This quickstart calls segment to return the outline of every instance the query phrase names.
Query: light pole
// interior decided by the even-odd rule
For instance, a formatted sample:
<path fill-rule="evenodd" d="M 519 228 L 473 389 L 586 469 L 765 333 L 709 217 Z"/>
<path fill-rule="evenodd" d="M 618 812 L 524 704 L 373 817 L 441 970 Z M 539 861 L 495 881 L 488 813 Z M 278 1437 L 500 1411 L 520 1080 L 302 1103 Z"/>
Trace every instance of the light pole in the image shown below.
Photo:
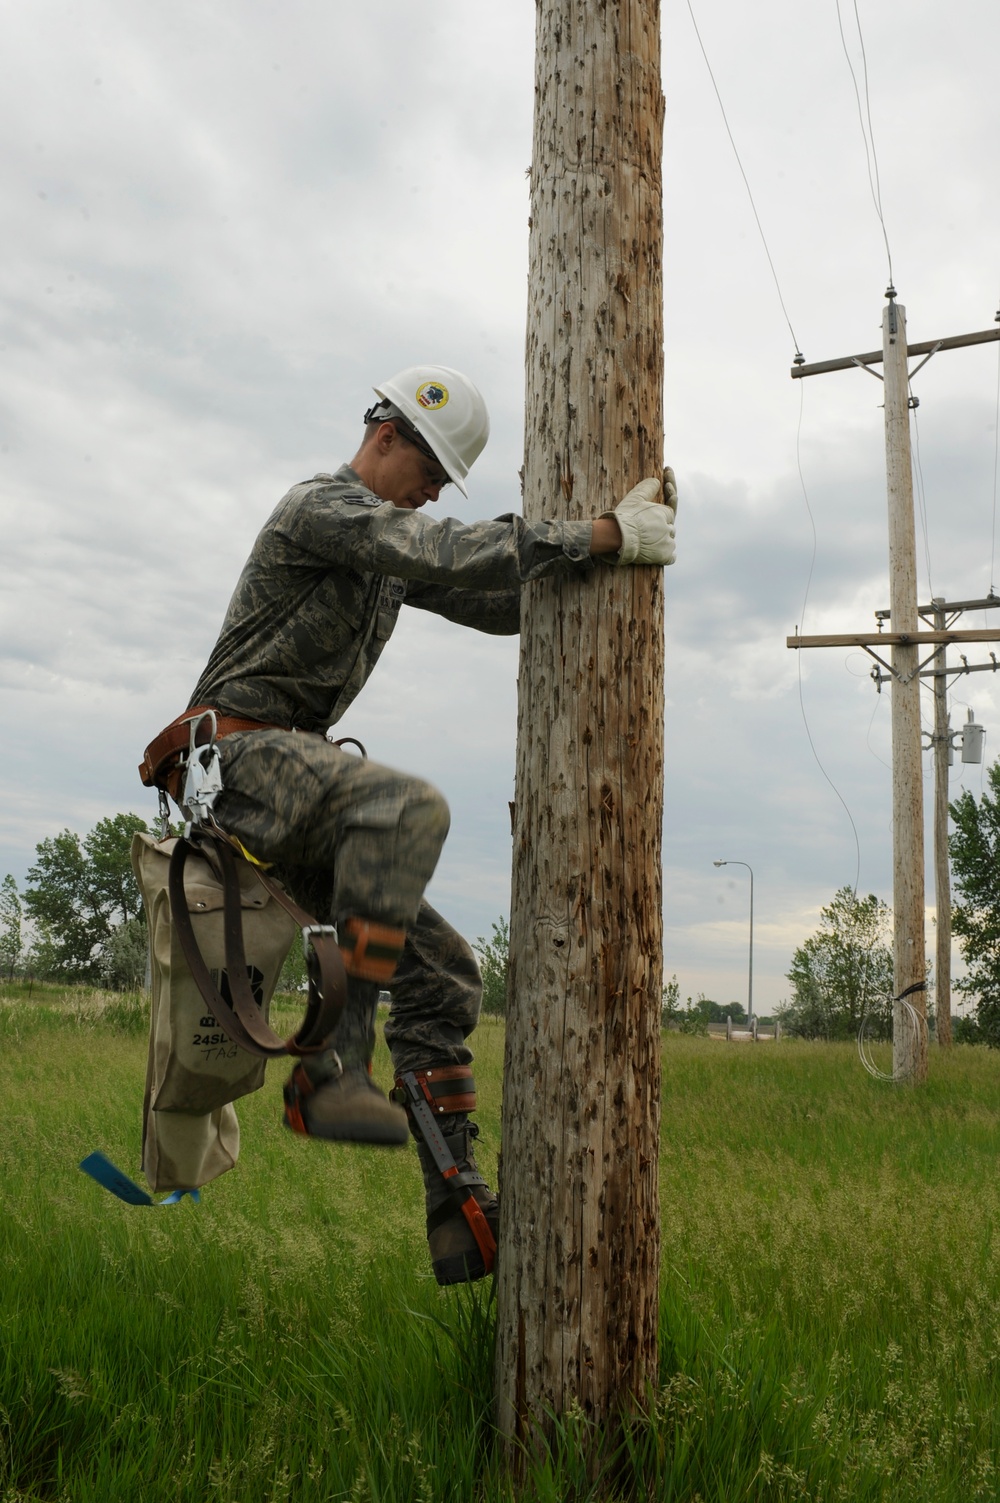
<path fill-rule="evenodd" d="M 744 865 L 750 874 L 749 961 L 748 992 L 748 1027 L 752 1033 L 753 1027 L 753 1004 L 752 1000 L 753 966 L 753 869 L 748 863 L 740 861 L 732 861 L 716 860 L 712 863 L 717 867 L 733 864 Z"/>

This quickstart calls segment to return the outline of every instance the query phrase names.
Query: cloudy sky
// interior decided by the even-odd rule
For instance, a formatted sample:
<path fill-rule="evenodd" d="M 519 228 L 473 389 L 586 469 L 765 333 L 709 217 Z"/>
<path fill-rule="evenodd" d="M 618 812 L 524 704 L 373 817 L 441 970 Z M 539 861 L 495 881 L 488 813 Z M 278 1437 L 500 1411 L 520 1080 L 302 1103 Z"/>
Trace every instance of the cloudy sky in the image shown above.
<path fill-rule="evenodd" d="M 0 603 L 0 870 L 23 880 L 39 839 L 125 809 L 155 814 L 134 770 L 146 741 L 186 703 L 256 530 L 289 484 L 351 457 L 372 383 L 419 359 L 466 369 L 487 396 L 494 434 L 472 477 L 468 518 L 514 508 L 522 446 L 523 357 L 534 6 L 459 0 L 366 7 L 269 0 L 39 0 L 6 9 L 0 49 L 0 190 L 5 230 L 0 272 L 0 494 L 5 548 Z M 664 959 L 686 993 L 746 998 L 748 873 L 712 859 L 749 862 L 755 875 L 755 999 L 762 1012 L 785 996 L 791 954 L 844 883 L 891 898 L 889 695 L 876 695 L 863 652 L 788 652 L 787 633 L 866 630 L 888 599 L 881 387 L 860 370 L 791 382 L 796 342 L 810 362 L 878 347 L 889 250 L 912 341 L 991 327 L 1000 299 L 999 95 L 995 81 L 1000 15 L 994 0 L 841 2 L 843 42 L 835 0 L 691 0 L 795 335 L 786 321 L 686 0 L 664 0 L 667 450 L 680 482 L 679 561 L 668 577 Z M 431 776 L 452 801 L 454 830 L 429 896 L 473 939 L 509 908 L 509 821 L 514 755 L 516 643 L 477 637 L 409 611 L 366 692 L 341 724 L 381 760 Z M 920 596 L 980 597 L 994 584 L 998 346 L 939 354 L 916 379 Z M 953 720 L 973 705 L 991 751 L 1000 746 L 1000 684 L 985 673 L 955 684 Z M 864 105 L 864 65 L 885 231 L 875 209 L 850 58 Z"/>

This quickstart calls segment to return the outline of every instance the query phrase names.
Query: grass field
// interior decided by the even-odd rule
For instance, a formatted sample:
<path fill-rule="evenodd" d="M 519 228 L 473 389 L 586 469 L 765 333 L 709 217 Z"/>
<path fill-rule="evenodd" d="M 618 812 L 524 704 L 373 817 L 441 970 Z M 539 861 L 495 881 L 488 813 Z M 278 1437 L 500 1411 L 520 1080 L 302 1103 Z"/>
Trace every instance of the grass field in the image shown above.
<path fill-rule="evenodd" d="M 95 1147 L 137 1175 L 145 1040 L 141 1007 L 135 1000 L 38 988 L 0 991 L 0 1501 L 89 1503 L 280 1503 L 493 1503 L 609 1496 L 583 1478 L 574 1418 L 516 1491 L 504 1477 L 489 1428 L 492 1313 L 489 1285 L 439 1291 L 427 1267 L 416 1156 L 303 1142 L 280 1127 L 280 1067 L 240 1109 L 244 1152 L 238 1169 L 166 1213 L 123 1205 L 78 1172 L 77 1162 Z M 1000 1056 L 966 1047 L 932 1059 L 928 1086 L 901 1090 L 871 1081 L 848 1045 L 742 1045 L 672 1035 L 665 1041 L 662 1163 L 663 1257 L 660 1380 L 610 1496 L 726 1503 L 789 1500 L 985 1500 L 1000 1497 L 1000 1187 Z M 487 1021 L 475 1036 L 485 1164 L 492 1171 L 499 1137 L 503 1025 Z M 375 1071 L 386 1082 L 389 1061 L 381 1045 Z"/>

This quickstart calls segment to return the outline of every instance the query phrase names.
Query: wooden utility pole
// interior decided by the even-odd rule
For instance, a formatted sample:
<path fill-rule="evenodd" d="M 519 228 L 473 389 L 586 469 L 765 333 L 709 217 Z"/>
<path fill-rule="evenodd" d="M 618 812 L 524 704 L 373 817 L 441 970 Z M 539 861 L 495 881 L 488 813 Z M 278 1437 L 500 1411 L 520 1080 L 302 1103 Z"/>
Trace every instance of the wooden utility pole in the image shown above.
<path fill-rule="evenodd" d="M 578 1406 L 589 1420 L 611 1426 L 656 1383 L 659 1257 L 658 1167 L 662 957 L 663 575 L 660 569 L 598 566 L 590 572 L 534 582 L 523 589 L 509 991 L 504 1092 L 497 1342 L 497 1423 L 511 1442 L 544 1432 L 549 1418 Z M 536 103 L 531 180 L 524 511 L 526 518 L 590 519 L 662 467 L 662 119 L 658 0 L 537 0 Z"/>
<path fill-rule="evenodd" d="M 912 642 L 896 642 L 892 648 L 892 689 L 893 925 L 894 981 L 897 996 L 925 983 L 923 795 L 918 646 Z M 883 312 L 884 408 L 888 510 L 890 607 L 894 635 L 911 636 L 918 630 L 915 532 L 910 444 L 909 397 L 905 310 L 891 295 Z M 925 1079 L 927 1066 L 926 993 L 911 991 L 912 1007 L 925 1023 L 922 1028 L 898 999 L 893 1005 L 893 1074 L 918 1083 Z"/>
<path fill-rule="evenodd" d="M 894 969 L 893 1073 L 896 1079 L 919 1083 L 927 1077 L 924 928 L 924 877 L 919 648 L 922 643 L 996 639 L 1000 632 L 920 631 L 916 589 L 916 557 L 909 428 L 909 355 L 924 354 L 927 360 L 939 350 L 999 339 L 999 329 L 907 346 L 905 309 L 896 302 L 895 288 L 889 286 L 883 317 L 883 350 L 791 369 L 793 379 L 857 366 L 866 369 L 881 361 L 883 368 L 887 490 L 888 499 L 891 632 L 837 637 L 789 637 L 786 645 L 797 648 L 851 643 L 862 646 L 881 662 L 873 645 L 891 646 L 891 664 L 885 665 L 892 686 Z"/>
<path fill-rule="evenodd" d="M 943 641 L 933 656 L 933 667 L 920 669 L 920 677 L 931 679 L 934 699 L 934 729 L 930 739 L 934 755 L 935 785 L 933 811 L 933 856 L 935 876 L 936 928 L 934 985 L 937 1044 L 947 1049 L 952 1042 L 951 997 L 951 898 L 948 835 L 949 803 L 949 767 L 952 759 L 955 736 L 951 729 L 947 703 L 947 679 L 981 671 L 996 672 L 1000 666 L 992 653 L 990 663 L 970 665 L 963 656 L 962 667 L 948 666 L 947 641 Z M 929 606 L 918 607 L 921 617 L 932 621 L 934 629 L 947 638 L 949 629 L 964 611 L 997 608 L 1000 599 L 992 594 L 983 599 L 949 602 L 936 596 Z M 981 745 L 978 741 L 969 748 L 963 735 L 963 761 L 981 760 Z M 881 685 L 882 676 L 877 667 L 872 674 Z M 972 633 L 975 640 L 983 640 L 983 633 Z M 877 612 L 877 617 L 888 617 L 890 612 Z"/>
<path fill-rule="evenodd" d="M 935 654 L 933 678 L 934 716 L 933 738 L 935 787 L 934 796 L 933 848 L 935 879 L 936 930 L 935 935 L 935 996 L 936 1036 L 939 1046 L 949 1048 L 952 1042 L 951 1005 L 951 906 L 948 828 L 949 754 L 951 743 L 947 696 L 947 645 L 943 643 Z M 946 617 L 943 601 L 935 598 L 933 616 L 935 630 L 945 631 Z"/>

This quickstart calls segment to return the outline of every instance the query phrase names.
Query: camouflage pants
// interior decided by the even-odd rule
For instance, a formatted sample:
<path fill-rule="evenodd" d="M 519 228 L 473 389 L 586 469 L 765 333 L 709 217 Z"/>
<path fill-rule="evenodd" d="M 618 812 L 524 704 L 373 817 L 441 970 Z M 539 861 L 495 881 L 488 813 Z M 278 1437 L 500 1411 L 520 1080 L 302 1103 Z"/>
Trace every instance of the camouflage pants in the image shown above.
<path fill-rule="evenodd" d="M 233 734 L 220 742 L 224 790 L 214 806 L 219 823 L 258 858 L 275 864 L 274 874 L 318 921 L 340 923 L 351 914 L 406 930 L 404 950 L 390 984 L 391 1006 L 385 1033 L 396 1071 L 470 1062 L 473 1056 L 465 1041 L 478 1021 L 482 986 L 474 954 L 467 943 L 422 897 L 433 872 L 450 823 L 443 797 L 430 784 L 344 752 L 316 734 L 267 730 Z M 347 1065 L 371 1057 L 378 985 L 351 977 L 346 1009 L 330 1042 Z"/>

